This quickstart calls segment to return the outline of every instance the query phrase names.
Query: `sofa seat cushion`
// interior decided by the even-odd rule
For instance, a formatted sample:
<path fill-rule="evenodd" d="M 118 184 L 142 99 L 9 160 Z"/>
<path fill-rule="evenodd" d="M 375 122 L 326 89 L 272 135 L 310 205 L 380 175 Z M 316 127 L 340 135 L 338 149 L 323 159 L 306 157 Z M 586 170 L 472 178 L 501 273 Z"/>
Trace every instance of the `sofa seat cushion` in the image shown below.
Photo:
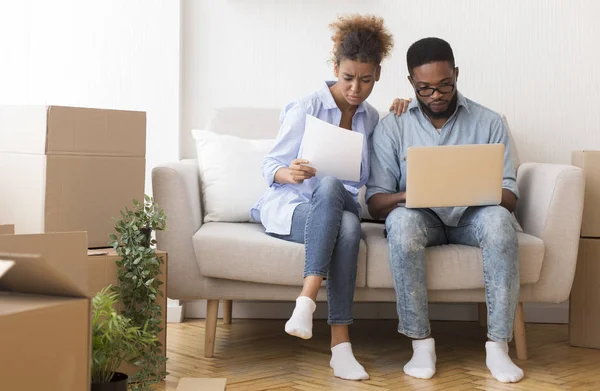
<path fill-rule="evenodd" d="M 275 238 L 265 234 L 263 226 L 259 224 L 248 223 L 210 222 L 202 225 L 193 238 L 193 243 L 201 272 L 204 276 L 242 281 L 272 284 L 301 286 L 303 282 L 303 275 L 305 255 L 304 245 Z M 366 244 L 361 240 L 359 252 L 359 257 L 356 287 L 365 287 L 366 281 Z"/>
<path fill-rule="evenodd" d="M 476 289 L 484 287 L 482 259 L 482 253 L 479 248 L 463 245 L 444 245 L 426 249 L 427 285 L 428 290 Z M 384 235 L 384 224 L 363 223 L 363 236 L 367 245 L 367 286 L 371 288 L 394 288 L 389 261 L 389 251 L 388 242 Z M 538 281 L 544 256 L 545 250 L 543 241 L 536 237 L 522 233 L 518 233 L 519 247 L 519 268 L 521 284 L 530 284 Z"/>

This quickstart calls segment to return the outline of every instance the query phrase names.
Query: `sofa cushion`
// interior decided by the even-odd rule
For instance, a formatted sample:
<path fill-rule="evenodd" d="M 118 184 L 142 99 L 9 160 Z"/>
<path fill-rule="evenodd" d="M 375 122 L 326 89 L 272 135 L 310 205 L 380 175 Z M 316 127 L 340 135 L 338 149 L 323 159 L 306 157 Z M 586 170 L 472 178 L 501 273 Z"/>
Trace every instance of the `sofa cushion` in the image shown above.
<path fill-rule="evenodd" d="M 475 289 L 484 287 L 482 259 L 482 253 L 479 248 L 463 245 L 444 245 L 427 248 L 426 253 L 427 277 L 427 289 L 435 290 Z M 383 233 L 384 225 L 373 223 L 363 223 L 363 236 L 367 245 L 367 286 L 371 288 L 394 288 L 389 262 L 389 251 L 388 242 Z M 542 240 L 533 236 L 518 232 L 519 248 L 519 268 L 521 284 L 528 284 L 537 282 L 539 278 L 545 250 L 544 244 Z"/>
<path fill-rule="evenodd" d="M 193 238 L 193 242 L 200 269 L 204 276 L 242 281 L 272 284 L 301 286 L 303 281 L 304 259 L 304 245 L 274 238 L 266 234 L 262 225 L 253 223 L 237 223 L 211 222 L 202 225 Z M 366 245 L 361 239 L 356 287 L 364 287 L 366 282 Z"/>

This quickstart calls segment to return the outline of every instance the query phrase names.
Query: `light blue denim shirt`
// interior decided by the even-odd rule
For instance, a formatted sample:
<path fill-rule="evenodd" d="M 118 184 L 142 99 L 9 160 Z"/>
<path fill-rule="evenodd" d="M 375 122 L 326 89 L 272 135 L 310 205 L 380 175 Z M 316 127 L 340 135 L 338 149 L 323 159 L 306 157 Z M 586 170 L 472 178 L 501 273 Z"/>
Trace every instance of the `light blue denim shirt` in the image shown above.
<path fill-rule="evenodd" d="M 466 98 L 457 92 L 458 98 L 456 110 L 439 132 L 435 128 L 427 116 L 422 111 L 416 98 L 410 103 L 406 113 L 400 116 L 389 114 L 381 120 L 376 128 L 370 144 L 371 158 L 371 174 L 367 185 L 366 200 L 378 193 L 393 193 L 406 191 L 406 164 L 407 148 L 414 146 L 428 146 L 470 144 L 503 143 L 505 147 L 503 182 L 503 187 L 519 196 L 513 164 L 508 132 L 500 115 Z M 431 208 L 447 226 L 456 226 L 467 207 L 457 207 L 455 208 Z"/>
<path fill-rule="evenodd" d="M 310 202 L 314 190 L 319 180 L 319 173 L 314 177 L 299 184 L 279 184 L 274 182 L 274 176 L 278 169 L 289 166 L 293 160 L 301 156 L 306 115 L 308 114 L 339 127 L 342 113 L 337 106 L 329 89 L 335 82 L 331 81 L 325 83 L 321 89 L 301 99 L 288 104 L 282 111 L 280 118 L 281 127 L 273 147 L 269 154 L 264 158 L 262 163 L 263 175 L 267 181 L 269 187 L 251 210 L 251 215 L 253 219 L 263 224 L 267 232 L 286 236 L 290 233 L 292 217 L 295 209 L 299 204 Z M 365 136 L 363 145 L 360 182 L 342 181 L 345 187 L 353 196 L 358 205 L 358 189 L 365 185 L 369 176 L 369 140 L 379 119 L 379 115 L 376 109 L 365 102 L 358 106 L 357 110 L 352 120 L 352 130 L 360 133 Z"/>

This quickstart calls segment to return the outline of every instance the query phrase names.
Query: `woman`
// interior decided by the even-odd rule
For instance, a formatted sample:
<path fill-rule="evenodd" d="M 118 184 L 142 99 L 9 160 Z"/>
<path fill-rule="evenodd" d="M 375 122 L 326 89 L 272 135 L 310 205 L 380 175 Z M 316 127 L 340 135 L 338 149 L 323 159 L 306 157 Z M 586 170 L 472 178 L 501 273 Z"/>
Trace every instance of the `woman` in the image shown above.
<path fill-rule="evenodd" d="M 320 90 L 287 105 L 282 112 L 280 130 L 273 148 L 263 161 L 263 173 L 270 187 L 251 211 L 253 218 L 263 224 L 267 234 L 285 240 L 305 244 L 305 263 L 303 289 L 296 301 L 296 306 L 285 327 L 286 333 L 305 339 L 312 338 L 312 315 L 316 307 L 315 300 L 323 279 L 327 279 L 327 293 L 329 308 L 328 322 L 331 326 L 331 343 L 332 357 L 330 363 L 335 376 L 345 379 L 357 380 L 370 378 L 354 357 L 350 342 L 348 327 L 353 321 L 352 310 L 361 228 L 359 215 L 358 190 L 367 183 L 369 172 L 369 160 L 368 141 L 379 119 L 378 111 L 366 102 L 380 76 L 380 62 L 389 55 L 393 46 L 392 35 L 385 29 L 382 17 L 354 15 L 340 18 L 329 26 L 333 28 L 333 55 L 335 82 L 326 82 Z M 359 182 L 343 181 L 333 177 L 316 177 L 316 170 L 308 166 L 309 162 L 300 158 L 306 118 L 307 114 L 348 130 L 362 133 L 366 137 L 363 146 L 360 178 Z M 396 100 L 390 109 L 398 113 L 406 109 L 408 101 Z"/>

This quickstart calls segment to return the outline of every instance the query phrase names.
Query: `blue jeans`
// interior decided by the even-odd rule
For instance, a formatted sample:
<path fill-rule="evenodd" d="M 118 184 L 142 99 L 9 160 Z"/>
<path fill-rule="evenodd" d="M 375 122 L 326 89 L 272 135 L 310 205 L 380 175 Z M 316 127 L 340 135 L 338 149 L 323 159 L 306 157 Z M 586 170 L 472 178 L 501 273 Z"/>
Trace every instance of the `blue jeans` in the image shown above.
<path fill-rule="evenodd" d="M 398 332 L 412 338 L 426 338 L 430 333 L 426 279 L 425 247 L 448 244 L 461 244 L 481 248 L 483 256 L 483 267 L 488 319 L 488 338 L 497 342 L 506 342 L 512 340 L 514 319 L 519 296 L 518 242 L 516 232 L 512 224 L 510 213 L 502 206 L 469 207 L 462 217 L 457 227 L 445 226 L 435 213 L 428 209 L 409 209 L 401 207 L 392 211 L 385 221 L 388 235 L 391 268 L 394 279 L 399 320 Z"/>
<path fill-rule="evenodd" d="M 344 187 L 339 179 L 332 177 L 323 177 L 314 190 L 311 202 L 298 205 L 293 214 L 291 231 L 289 235 L 268 234 L 275 237 L 293 242 L 305 244 L 305 262 L 304 277 L 311 276 L 319 276 L 327 279 L 327 294 L 329 313 L 327 322 L 331 325 L 347 325 L 352 323 L 352 309 L 357 270 L 359 246 L 361 237 L 361 227 L 357 206 L 351 195 Z"/>

